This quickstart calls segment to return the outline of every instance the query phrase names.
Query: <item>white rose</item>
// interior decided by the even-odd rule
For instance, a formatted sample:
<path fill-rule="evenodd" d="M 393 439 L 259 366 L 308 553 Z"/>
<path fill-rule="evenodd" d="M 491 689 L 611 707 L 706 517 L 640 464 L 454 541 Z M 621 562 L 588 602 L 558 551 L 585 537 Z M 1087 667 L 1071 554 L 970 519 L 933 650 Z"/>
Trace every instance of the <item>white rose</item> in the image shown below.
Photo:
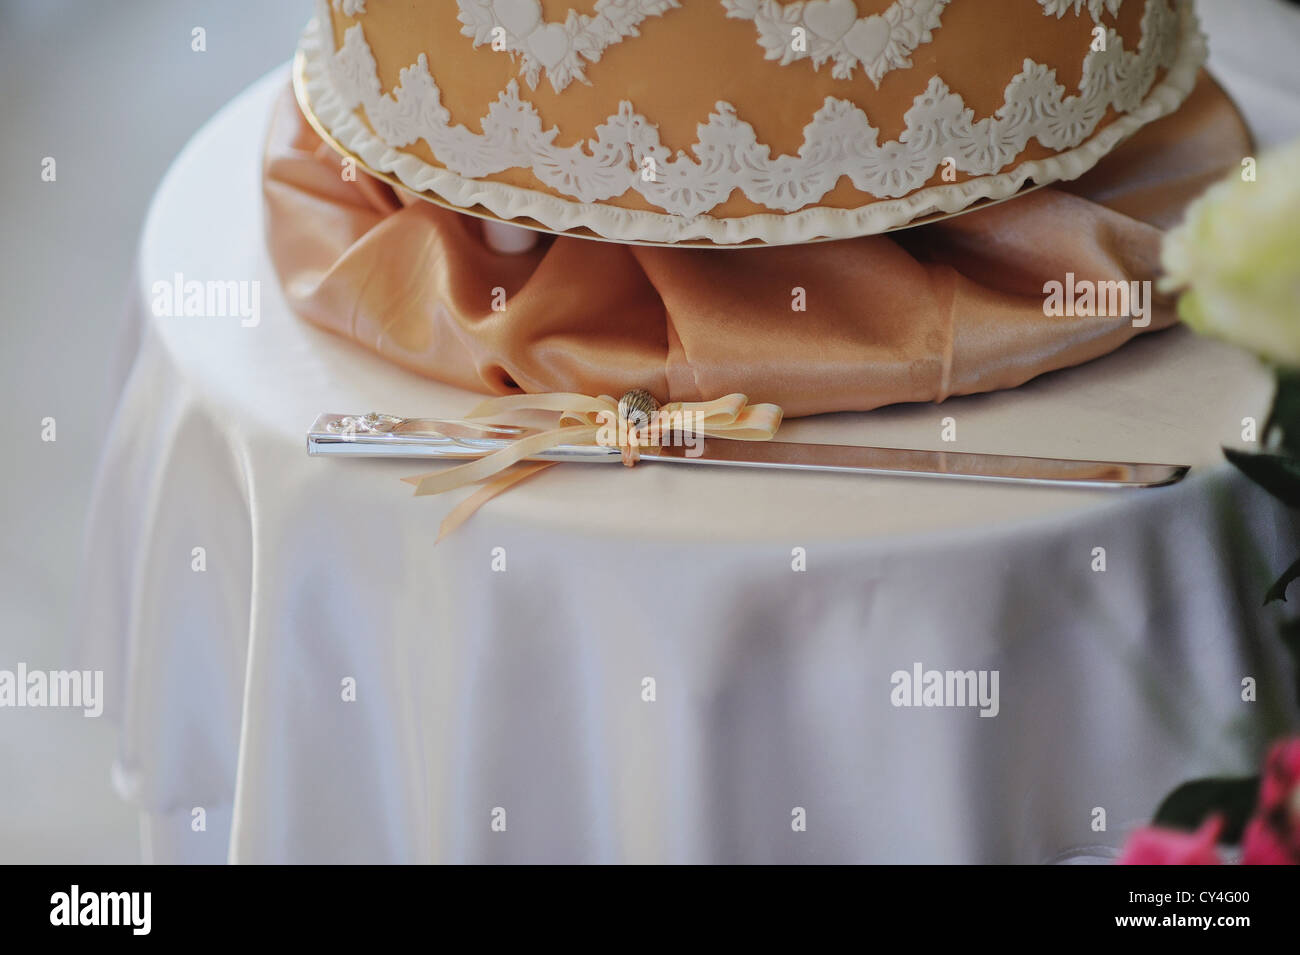
<path fill-rule="evenodd" d="M 1166 236 L 1161 256 L 1165 274 L 1159 285 L 1164 292 L 1183 292 L 1177 309 L 1182 320 L 1198 332 L 1239 345 L 1276 364 L 1300 368 L 1300 141 L 1259 159 L 1256 181 L 1244 181 L 1240 172 L 1218 184 L 1189 206 L 1184 222 Z"/>

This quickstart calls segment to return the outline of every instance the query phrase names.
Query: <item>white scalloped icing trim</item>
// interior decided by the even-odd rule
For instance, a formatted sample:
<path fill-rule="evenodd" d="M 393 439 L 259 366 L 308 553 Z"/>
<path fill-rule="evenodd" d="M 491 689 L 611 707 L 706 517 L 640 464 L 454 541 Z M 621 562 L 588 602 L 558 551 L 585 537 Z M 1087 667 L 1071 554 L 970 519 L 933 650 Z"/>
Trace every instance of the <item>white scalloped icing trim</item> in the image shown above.
<path fill-rule="evenodd" d="M 1043 183 L 1079 177 L 1135 130 L 1175 110 L 1191 91 L 1207 51 L 1189 0 L 1173 0 L 1180 21 L 1176 53 L 1165 77 L 1129 112 L 1080 145 L 1050 158 L 1022 163 L 1011 171 L 923 189 L 895 199 L 873 203 L 854 209 L 809 208 L 786 214 L 761 214 L 725 219 L 702 215 L 685 216 L 628 209 L 587 201 L 577 202 L 514 186 L 463 176 L 387 145 L 366 127 L 331 83 L 326 65 L 334 53 L 332 35 L 310 26 L 303 38 L 308 98 L 317 117 L 344 147 L 358 155 L 370 168 L 393 175 L 411 190 L 432 192 L 451 204 L 467 208 L 479 206 L 504 219 L 527 217 L 556 232 L 584 228 L 606 238 L 628 241 L 675 242 L 700 239 L 727 245 L 755 241 L 778 244 L 879 233 L 935 212 L 956 212 L 979 200 L 1009 198 L 1029 180 Z M 379 81 L 372 68 L 369 74 L 349 77 L 375 97 L 380 97 Z M 489 147 L 477 152 L 481 160 L 497 162 Z M 426 61 L 422 70 L 402 77 L 428 75 Z M 481 140 L 463 127 L 448 127 Z M 383 97 L 399 106 L 404 100 Z M 1166 0 L 1152 0 L 1153 5 L 1164 6 Z M 553 140 L 556 131 L 541 134 Z"/>

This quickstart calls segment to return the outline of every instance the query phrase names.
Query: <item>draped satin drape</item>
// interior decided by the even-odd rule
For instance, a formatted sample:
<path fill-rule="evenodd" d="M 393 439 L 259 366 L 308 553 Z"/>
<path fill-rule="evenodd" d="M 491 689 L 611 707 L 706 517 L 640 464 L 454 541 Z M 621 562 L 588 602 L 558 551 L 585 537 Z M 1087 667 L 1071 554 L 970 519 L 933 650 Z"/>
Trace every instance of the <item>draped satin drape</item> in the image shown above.
<path fill-rule="evenodd" d="M 1182 110 L 1143 129 L 1085 177 L 938 223 L 891 234 L 800 246 L 725 251 L 624 245 L 552 236 L 523 254 L 500 254 L 483 241 L 481 221 L 396 191 L 362 173 L 352 182 L 340 175 L 340 158 L 311 131 L 288 90 L 276 105 L 265 153 L 264 184 L 269 251 L 290 303 L 299 314 L 423 375 L 483 393 L 564 392 L 618 395 L 639 386 L 662 400 L 702 401 L 734 392 L 783 406 L 787 417 L 858 409 L 1015 387 L 1044 372 L 1084 362 L 1114 350 L 1140 331 L 1129 317 L 1055 317 L 1044 314 L 1044 284 L 1053 280 L 1149 282 L 1157 277 L 1161 235 L 1191 199 L 1246 154 L 1250 139 L 1231 101 L 1206 74 Z M 1175 321 L 1171 301 L 1155 298 L 1146 330 L 1161 329 Z"/>

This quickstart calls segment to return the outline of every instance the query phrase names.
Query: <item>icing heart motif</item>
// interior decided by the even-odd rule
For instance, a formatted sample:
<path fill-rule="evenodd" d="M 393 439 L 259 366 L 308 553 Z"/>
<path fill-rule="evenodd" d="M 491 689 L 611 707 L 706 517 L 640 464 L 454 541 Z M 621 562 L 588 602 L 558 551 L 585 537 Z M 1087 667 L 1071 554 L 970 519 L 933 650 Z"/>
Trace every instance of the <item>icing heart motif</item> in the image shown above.
<path fill-rule="evenodd" d="M 564 25 L 556 23 L 548 23 L 538 27 L 528 34 L 524 42 L 528 51 L 547 69 L 552 69 L 562 61 L 569 51 L 570 39 Z"/>
<path fill-rule="evenodd" d="M 951 0 L 895 0 L 883 12 L 859 18 L 856 0 L 812 0 L 790 3 L 785 0 L 721 0 L 728 17 L 752 20 L 758 31 L 760 44 L 769 59 L 778 59 L 783 66 L 805 58 L 811 59 L 814 70 L 832 60 L 832 76 L 837 79 L 850 79 L 856 69 L 861 68 L 872 82 L 878 85 L 883 75 L 910 64 L 909 57 L 920 44 L 932 42 L 932 32 L 940 27 L 943 14 Z M 802 24 L 819 41 L 797 48 L 790 42 L 790 25 L 797 22 Z M 1039 0 L 1043 2 L 1074 2 L 1070 0 Z"/>
<path fill-rule="evenodd" d="M 544 70 L 555 91 L 561 92 L 573 81 L 587 82 L 584 73 L 585 61 L 598 61 L 606 49 L 639 34 L 638 25 L 647 18 L 663 16 L 669 11 L 680 7 L 682 0 L 595 0 L 592 16 L 570 8 L 563 22 L 547 22 L 539 0 L 457 0 L 462 34 L 473 38 L 475 47 L 491 44 L 492 51 L 521 54 L 520 73 L 531 87 L 536 87 Z M 845 0 L 824 0 L 829 3 L 841 3 Z"/>
<path fill-rule="evenodd" d="M 853 0 L 811 0 L 804 8 L 802 13 L 803 21 L 808 28 L 819 37 L 832 42 L 843 36 L 853 25 L 857 16 L 857 11 Z"/>
<path fill-rule="evenodd" d="M 875 63 L 887 49 L 891 35 L 890 25 L 883 17 L 876 15 L 857 21 L 844 38 L 844 45 L 851 53 L 864 63 L 869 65 Z"/>
<path fill-rule="evenodd" d="M 542 21 L 542 11 L 538 0 L 493 0 L 492 11 L 497 22 L 510 34 L 516 37 L 527 37 Z"/>

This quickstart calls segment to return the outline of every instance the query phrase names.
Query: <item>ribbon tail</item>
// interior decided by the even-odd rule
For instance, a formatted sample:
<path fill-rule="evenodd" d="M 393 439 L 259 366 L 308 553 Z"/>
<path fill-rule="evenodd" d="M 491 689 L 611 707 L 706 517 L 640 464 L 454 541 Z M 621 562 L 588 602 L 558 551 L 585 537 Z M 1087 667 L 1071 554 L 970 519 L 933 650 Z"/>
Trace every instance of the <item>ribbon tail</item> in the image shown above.
<path fill-rule="evenodd" d="M 403 482 L 415 485 L 417 496 L 437 494 L 469 484 L 488 480 L 518 462 L 568 441 L 579 444 L 589 443 L 598 430 L 591 425 L 565 427 L 532 435 L 520 439 L 505 447 L 470 462 L 439 470 L 402 478 Z"/>
<path fill-rule="evenodd" d="M 560 393 L 536 395 L 525 394 L 501 396 L 483 402 L 470 413 L 469 418 L 491 417 L 520 410 L 560 412 L 559 427 L 546 431 L 535 431 L 470 462 L 401 479 L 415 486 L 415 495 L 439 494 L 472 483 L 482 483 L 481 488 L 451 509 L 442 522 L 435 544 L 458 528 L 489 500 L 557 462 L 535 459 L 565 442 L 581 446 L 607 444 L 606 429 L 617 426 L 615 443 L 619 444 L 625 466 L 636 465 L 642 445 L 658 445 L 660 433 L 652 428 L 644 439 L 641 431 L 629 429 L 624 439 L 625 420 L 620 414 L 620 404 L 606 394 L 596 397 Z M 749 405 L 745 394 L 735 393 L 710 402 L 689 403 L 675 402 L 658 409 L 658 426 L 665 431 L 676 431 L 748 441 L 761 441 L 773 438 L 782 421 L 782 408 L 771 404 Z"/>
<path fill-rule="evenodd" d="M 493 498 L 526 479 L 559 462 L 531 462 L 502 473 L 481 487 L 473 494 L 455 506 L 442 521 L 435 544 L 453 532 L 472 516 L 475 512 Z"/>

